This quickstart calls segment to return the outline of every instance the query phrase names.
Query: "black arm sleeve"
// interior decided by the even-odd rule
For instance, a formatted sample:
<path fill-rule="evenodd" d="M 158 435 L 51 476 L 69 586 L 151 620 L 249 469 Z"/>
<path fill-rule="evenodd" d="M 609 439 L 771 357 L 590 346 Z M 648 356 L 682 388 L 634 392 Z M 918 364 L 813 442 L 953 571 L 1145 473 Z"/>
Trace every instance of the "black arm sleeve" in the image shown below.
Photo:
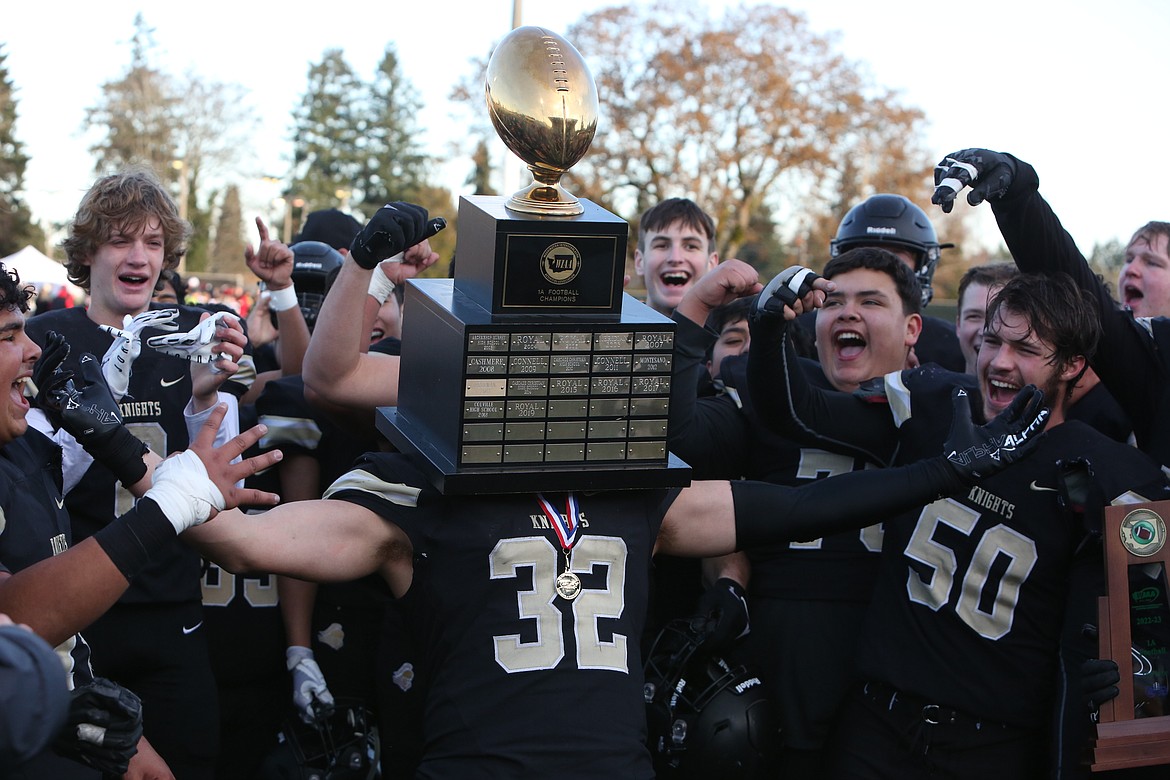
<path fill-rule="evenodd" d="M 792 541 L 805 541 L 873 524 L 876 519 L 887 518 L 963 490 L 966 484 L 944 458 L 940 456 L 897 468 L 856 471 L 824 479 L 799 487 L 788 487 L 753 481 L 732 481 L 731 487 L 735 516 L 737 550 Z"/>
<path fill-rule="evenodd" d="M 168 550 L 171 543 L 177 538 L 174 527 L 157 504 L 151 498 L 143 498 L 138 500 L 133 508 L 94 534 L 94 538 L 127 581 L 131 581 L 135 575 L 151 562 L 160 550 Z"/>
<path fill-rule="evenodd" d="M 897 440 L 897 428 L 887 406 L 870 404 L 848 393 L 818 388 L 809 383 L 787 333 L 787 322 L 779 319 L 752 322 L 748 366 L 749 393 L 755 401 L 754 410 L 766 428 L 804 444 L 865 459 L 872 463 L 888 465 L 894 456 Z"/>
<path fill-rule="evenodd" d="M 707 350 L 714 341 L 714 334 L 681 315 L 675 315 L 676 328 L 668 425 L 670 451 L 690 465 L 698 479 L 738 479 L 746 472 L 748 447 L 748 423 L 746 417 L 731 398 L 726 396 L 698 398 L 698 389 Z"/>
<path fill-rule="evenodd" d="M 1161 399 L 1170 370 L 1159 358 L 1151 333 L 1137 323 L 1130 312 L 1121 309 L 1113 299 L 1104 281 L 1093 272 L 1072 238 L 1038 190 L 1038 177 L 1032 165 L 1017 160 L 1017 174 L 1007 194 L 991 203 L 998 225 L 1009 250 L 1021 271 L 1051 274 L 1062 272 L 1072 277 L 1080 288 L 1095 298 L 1099 306 L 1103 331 L 1099 348 L 1090 362 L 1106 387 L 1130 418 L 1141 449 L 1151 453 L 1149 438 L 1156 430 L 1153 420 Z"/>

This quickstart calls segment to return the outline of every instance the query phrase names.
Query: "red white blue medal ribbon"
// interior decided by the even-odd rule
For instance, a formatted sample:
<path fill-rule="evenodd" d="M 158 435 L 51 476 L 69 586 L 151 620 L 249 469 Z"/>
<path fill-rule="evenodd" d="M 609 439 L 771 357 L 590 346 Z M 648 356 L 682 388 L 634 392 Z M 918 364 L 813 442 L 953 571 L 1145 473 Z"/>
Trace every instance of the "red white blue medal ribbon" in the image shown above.
<path fill-rule="evenodd" d="M 568 492 L 566 500 L 566 511 L 564 516 L 541 494 L 537 494 L 538 500 L 545 515 L 551 523 L 563 549 L 567 551 L 571 550 L 577 539 L 579 510 L 577 500 L 574 493 Z"/>

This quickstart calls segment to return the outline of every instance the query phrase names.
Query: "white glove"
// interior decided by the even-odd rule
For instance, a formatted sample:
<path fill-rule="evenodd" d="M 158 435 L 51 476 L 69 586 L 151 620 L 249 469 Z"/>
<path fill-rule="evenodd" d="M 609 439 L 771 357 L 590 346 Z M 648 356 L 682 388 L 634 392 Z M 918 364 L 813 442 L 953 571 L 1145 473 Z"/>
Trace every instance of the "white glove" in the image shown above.
<path fill-rule="evenodd" d="M 162 353 L 183 358 L 195 363 L 210 363 L 221 358 L 218 347 L 220 342 L 214 340 L 217 324 L 226 317 L 234 315 L 221 311 L 214 314 L 186 333 L 181 333 L 155 336 L 147 339 L 147 345 Z"/>
<path fill-rule="evenodd" d="M 122 328 L 106 325 L 99 325 L 100 329 L 114 337 L 113 342 L 103 357 L 101 363 L 104 378 L 116 402 L 122 400 L 128 392 L 128 386 L 133 361 L 140 355 L 141 349 L 140 333 L 147 326 L 169 331 L 177 330 L 178 325 L 174 322 L 180 313 L 176 308 L 175 309 L 149 310 L 135 316 L 125 315 Z"/>
<path fill-rule="evenodd" d="M 326 708 L 331 708 L 334 703 L 334 698 L 328 689 L 321 671 L 316 661 L 312 650 L 302 646 L 291 646 L 286 649 L 286 659 L 287 669 L 291 672 L 293 680 L 293 700 L 302 720 L 310 725 L 317 720 L 314 701 Z"/>
<path fill-rule="evenodd" d="M 152 485 L 143 496 L 157 503 L 173 526 L 178 534 L 209 519 L 212 509 L 223 510 L 225 505 L 224 497 L 214 482 L 210 479 L 203 463 L 193 451 L 186 450 L 164 460 L 155 467 Z"/>

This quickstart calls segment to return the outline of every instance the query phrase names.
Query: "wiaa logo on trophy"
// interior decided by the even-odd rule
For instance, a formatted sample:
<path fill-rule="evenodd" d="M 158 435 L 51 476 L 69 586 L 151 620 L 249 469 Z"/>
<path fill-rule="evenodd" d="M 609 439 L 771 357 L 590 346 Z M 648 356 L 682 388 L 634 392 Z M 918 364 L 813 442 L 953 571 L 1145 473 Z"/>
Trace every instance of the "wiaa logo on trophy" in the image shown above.
<path fill-rule="evenodd" d="M 526 163 L 533 176 L 533 183 L 508 198 L 507 208 L 523 213 L 568 216 L 583 214 L 581 202 L 560 184 L 561 177 L 585 155 L 595 135 L 599 111 L 599 101 L 595 81 L 581 54 L 561 36 L 540 27 L 521 27 L 507 35 L 491 55 L 485 81 L 485 95 L 491 120 L 499 136 L 509 150 Z"/>

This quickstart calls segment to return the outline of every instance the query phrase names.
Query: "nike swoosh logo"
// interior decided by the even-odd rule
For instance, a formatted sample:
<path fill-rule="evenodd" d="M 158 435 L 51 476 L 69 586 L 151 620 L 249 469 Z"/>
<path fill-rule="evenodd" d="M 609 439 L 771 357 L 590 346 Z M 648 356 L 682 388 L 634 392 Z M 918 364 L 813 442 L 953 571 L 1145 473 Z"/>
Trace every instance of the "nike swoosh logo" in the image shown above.
<path fill-rule="evenodd" d="M 186 627 L 182 627 L 182 633 L 185 635 L 189 635 L 200 628 L 204 622 L 202 620 L 190 628 Z"/>
<path fill-rule="evenodd" d="M 1039 492 L 1059 492 L 1057 488 L 1041 486 L 1037 484 L 1037 483 L 1034 479 L 1029 486 L 1031 490 Z"/>
<path fill-rule="evenodd" d="M 184 377 L 180 376 L 179 378 L 172 380 L 160 379 L 160 385 L 165 388 L 177 384 L 182 381 Z"/>
<path fill-rule="evenodd" d="M 56 498 L 54 499 L 58 509 L 63 509 L 64 505 L 64 503 L 63 498 L 60 499 Z"/>

